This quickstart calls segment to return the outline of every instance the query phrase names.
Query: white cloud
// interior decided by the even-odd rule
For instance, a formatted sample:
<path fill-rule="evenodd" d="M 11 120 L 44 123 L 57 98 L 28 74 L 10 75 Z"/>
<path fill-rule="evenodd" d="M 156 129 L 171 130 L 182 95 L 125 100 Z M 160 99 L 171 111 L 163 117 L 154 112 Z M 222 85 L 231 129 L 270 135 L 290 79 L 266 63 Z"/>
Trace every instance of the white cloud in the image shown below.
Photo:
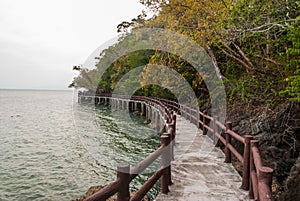
<path fill-rule="evenodd" d="M 142 7 L 137 0 L 65 0 L 1 0 L 0 3 L 0 58 L 0 88 L 55 88 L 59 87 L 64 88 L 72 79 L 74 73 L 70 70 L 73 64 L 81 64 L 99 45 L 116 36 L 117 25 L 123 21 L 128 21 L 135 17 L 141 13 Z"/>

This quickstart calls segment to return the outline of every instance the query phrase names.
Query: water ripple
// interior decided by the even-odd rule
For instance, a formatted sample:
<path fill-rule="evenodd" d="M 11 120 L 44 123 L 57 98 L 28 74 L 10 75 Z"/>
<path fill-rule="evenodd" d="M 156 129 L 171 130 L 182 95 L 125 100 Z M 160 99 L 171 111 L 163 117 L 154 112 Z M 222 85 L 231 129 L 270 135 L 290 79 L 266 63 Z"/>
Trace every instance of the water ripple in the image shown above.
<path fill-rule="evenodd" d="M 72 200 L 82 194 L 92 185 L 106 184 L 115 178 L 115 167 L 118 162 L 124 160 L 134 164 L 157 147 L 159 140 L 153 133 L 151 129 L 141 126 L 143 119 L 132 117 L 133 121 L 129 122 L 121 118 L 117 119 L 110 110 L 103 108 L 91 109 L 91 107 L 83 107 L 77 111 L 83 124 L 77 132 L 73 123 L 72 92 L 48 91 L 8 91 L 0 90 L 0 184 L 0 200 Z M 137 188 L 147 178 L 147 174 L 138 177 L 133 183 L 132 189 Z M 88 122 L 91 111 L 96 118 L 96 122 Z M 99 132 L 92 132 L 91 126 L 95 126 Z M 124 153 L 129 156 L 124 157 Z"/>

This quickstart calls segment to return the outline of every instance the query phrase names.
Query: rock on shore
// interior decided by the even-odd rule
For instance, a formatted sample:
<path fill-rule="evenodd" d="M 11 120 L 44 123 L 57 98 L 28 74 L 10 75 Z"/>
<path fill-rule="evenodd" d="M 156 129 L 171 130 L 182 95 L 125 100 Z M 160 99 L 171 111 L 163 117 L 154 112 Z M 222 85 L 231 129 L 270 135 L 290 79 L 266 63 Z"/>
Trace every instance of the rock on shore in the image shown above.
<path fill-rule="evenodd" d="M 92 195 L 100 190 L 106 186 L 93 186 L 89 188 L 85 195 L 79 196 L 81 197 L 72 201 L 82 201 L 88 197 Z M 116 194 L 112 196 L 108 199 L 106 200 L 109 201 L 116 201 L 117 199 L 117 194 Z M 148 197 L 146 196 L 145 196 L 142 201 L 149 201 Z M 131 192 L 132 193 L 130 193 L 132 197 L 135 194 Z"/>

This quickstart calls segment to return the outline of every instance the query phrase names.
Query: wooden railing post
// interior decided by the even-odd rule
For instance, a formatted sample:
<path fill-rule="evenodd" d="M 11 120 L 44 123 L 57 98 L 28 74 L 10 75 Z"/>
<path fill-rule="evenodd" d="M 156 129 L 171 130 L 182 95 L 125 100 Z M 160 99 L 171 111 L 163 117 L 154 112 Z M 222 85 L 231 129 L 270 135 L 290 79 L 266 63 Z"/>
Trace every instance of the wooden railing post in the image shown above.
<path fill-rule="evenodd" d="M 256 181 L 253 181 L 253 179 L 256 173 L 254 161 L 252 149 L 252 146 L 254 146 L 254 140 L 251 140 L 250 145 L 250 173 L 249 194 L 250 199 L 253 199 L 254 197 L 254 191 L 255 191 L 257 190 L 253 188 L 258 185 L 256 183 Z"/>
<path fill-rule="evenodd" d="M 244 137 L 245 141 L 244 146 L 243 163 L 243 173 L 241 189 L 245 190 L 249 190 L 249 186 L 250 166 L 250 143 L 253 138 L 253 136 L 249 135 L 245 135 Z"/>
<path fill-rule="evenodd" d="M 215 147 L 219 147 L 219 140 L 216 134 L 217 132 L 217 126 L 216 122 L 218 118 L 214 116 L 213 117 L 213 137 L 212 135 L 213 139 L 213 140 Z"/>
<path fill-rule="evenodd" d="M 171 146 L 170 144 L 171 154 L 171 159 L 174 160 L 174 150 L 175 142 L 175 138 L 176 132 L 175 134 L 176 126 L 176 115 L 171 115 L 171 119 L 172 119 L 170 124 L 169 125 L 168 129 L 167 131 L 169 135 L 170 133 L 170 140 Z"/>
<path fill-rule="evenodd" d="M 125 110 L 128 114 L 129 112 L 129 101 L 127 99 L 125 102 Z"/>
<path fill-rule="evenodd" d="M 267 167 L 264 166 L 259 168 L 258 178 L 259 196 L 259 200 L 262 201 L 271 201 L 272 199 L 272 192 L 270 191 L 272 183 L 273 169 L 268 167 Z"/>
<path fill-rule="evenodd" d="M 196 121 L 197 121 L 196 124 L 197 128 L 201 128 L 199 127 L 201 126 L 199 122 L 200 118 L 200 114 L 198 109 L 197 108 L 196 115 L 197 115 L 196 118 L 197 116 Z"/>
<path fill-rule="evenodd" d="M 156 131 L 160 131 L 160 118 L 159 113 L 157 110 L 155 113 L 155 127 Z"/>
<path fill-rule="evenodd" d="M 175 137 L 176 131 L 176 121 L 177 117 L 176 116 L 173 112 L 172 110 L 172 120 L 174 121 L 171 121 L 175 124 L 173 125 L 174 127 L 173 133 L 174 131 L 173 135 L 175 135 L 172 137 Z"/>
<path fill-rule="evenodd" d="M 141 103 L 141 111 L 140 116 L 144 116 L 145 111 L 144 113 L 144 107 L 145 107 L 144 103 Z"/>
<path fill-rule="evenodd" d="M 251 140 L 250 145 L 251 146 L 250 153 L 250 157 L 251 157 L 252 154 L 252 158 L 250 158 L 250 170 L 250 176 L 252 176 L 250 182 L 251 184 L 252 189 L 250 189 L 251 191 L 249 193 L 250 197 L 253 190 L 253 198 L 255 201 L 259 200 L 259 193 L 258 180 L 258 176 L 259 172 L 257 171 L 258 167 L 262 167 L 262 163 L 261 158 L 257 155 L 260 154 L 256 151 L 258 151 L 258 140 Z M 252 164 L 252 168 L 251 166 Z M 252 172 L 252 175 L 251 174 Z"/>
<path fill-rule="evenodd" d="M 129 185 L 130 181 L 130 168 L 129 164 L 125 163 L 120 163 L 122 164 L 118 164 L 117 169 L 117 176 L 119 180 L 120 178 L 120 188 L 117 195 L 117 201 L 129 201 L 130 199 Z"/>
<path fill-rule="evenodd" d="M 166 121 L 166 123 L 167 125 L 170 121 L 169 109 L 167 108 L 165 108 L 165 112 L 164 110 L 165 116 L 164 117 Z"/>
<path fill-rule="evenodd" d="M 146 121 L 147 123 L 150 122 L 151 117 L 149 116 L 151 115 L 150 112 L 150 107 L 148 104 L 146 107 Z"/>
<path fill-rule="evenodd" d="M 134 112 L 138 110 L 137 102 L 135 100 L 134 105 Z"/>
<path fill-rule="evenodd" d="M 205 115 L 206 115 L 204 111 L 203 114 L 203 127 L 201 128 L 203 128 L 202 132 L 203 130 L 203 135 L 207 135 L 207 131 L 208 131 L 206 127 L 205 128 L 206 124 L 206 119 Z"/>
<path fill-rule="evenodd" d="M 170 143 L 170 135 L 169 135 L 166 133 L 161 136 L 161 144 L 164 145 L 165 149 L 161 156 L 161 168 L 164 169 L 164 172 L 161 178 L 161 190 L 160 188 L 161 193 L 166 194 L 169 192 L 169 187 L 168 189 L 170 177 L 169 173 L 168 168 L 170 165 L 170 146 L 168 146 Z"/>
<path fill-rule="evenodd" d="M 202 123 L 200 123 L 200 127 L 203 132 L 204 130 L 204 118 L 203 113 L 200 113 L 199 111 L 199 118 Z"/>
<path fill-rule="evenodd" d="M 168 185 L 172 185 L 173 184 L 171 176 L 171 160 L 174 160 L 174 147 L 173 149 L 174 142 L 173 144 L 174 140 L 172 137 L 172 134 L 170 133 L 164 133 L 164 135 L 168 135 L 169 137 L 169 141 L 170 139 L 168 151 L 169 162 L 168 162 L 169 164 L 167 168 L 168 174 L 167 172 L 168 178 Z"/>
<path fill-rule="evenodd" d="M 185 117 L 184 108 L 184 106 L 180 104 L 179 105 L 180 113 L 182 117 Z"/>
<path fill-rule="evenodd" d="M 228 130 L 232 130 L 232 124 L 231 122 L 227 122 L 226 125 L 226 133 L 225 131 L 226 144 L 224 152 L 225 152 L 225 163 L 231 163 L 231 152 L 229 148 L 228 147 L 229 144 L 231 144 L 231 135 L 227 133 Z"/>

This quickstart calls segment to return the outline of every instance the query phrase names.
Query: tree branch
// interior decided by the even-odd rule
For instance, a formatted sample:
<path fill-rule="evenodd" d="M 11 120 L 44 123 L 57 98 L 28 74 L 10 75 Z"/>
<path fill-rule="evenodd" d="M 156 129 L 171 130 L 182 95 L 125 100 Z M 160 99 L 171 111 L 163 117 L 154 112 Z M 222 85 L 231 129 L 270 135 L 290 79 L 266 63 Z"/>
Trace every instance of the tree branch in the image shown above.
<path fill-rule="evenodd" d="M 258 33 L 265 32 L 270 30 L 274 27 L 280 27 L 284 29 L 289 26 L 286 24 L 281 24 L 279 23 L 294 22 L 297 20 L 295 19 L 290 19 L 286 20 L 277 22 L 269 23 L 263 25 L 250 29 L 241 30 L 240 28 L 238 31 L 238 29 L 235 31 L 244 33 L 247 32 L 253 32 Z M 264 29 L 265 28 L 267 29 Z M 264 30 L 261 30 L 262 29 Z"/>
<path fill-rule="evenodd" d="M 226 55 L 231 58 L 235 60 L 239 63 L 246 68 L 247 72 L 250 72 L 247 70 L 249 70 L 253 71 L 254 69 L 252 68 L 246 63 L 239 58 L 234 55 L 229 53 L 221 47 L 218 45 L 216 46 Z"/>
<path fill-rule="evenodd" d="M 266 58 L 261 55 L 255 55 L 255 56 L 267 61 L 268 61 L 278 66 L 281 66 L 281 63 L 278 62 L 269 58 Z"/>
<path fill-rule="evenodd" d="M 251 61 L 245 54 L 238 45 L 233 42 L 232 43 L 235 47 L 246 62 L 252 67 L 253 67 L 253 65 Z"/>
<path fill-rule="evenodd" d="M 240 57 L 240 55 L 238 54 L 229 47 L 229 46 L 225 41 L 221 40 L 222 45 L 227 48 L 227 50 L 231 53 L 236 57 Z"/>
<path fill-rule="evenodd" d="M 224 80 L 225 79 L 226 79 L 221 73 L 220 69 L 217 62 L 216 58 L 213 52 L 209 46 L 205 45 L 205 48 L 206 50 L 209 54 L 211 58 L 216 71 L 217 77 Z"/>

